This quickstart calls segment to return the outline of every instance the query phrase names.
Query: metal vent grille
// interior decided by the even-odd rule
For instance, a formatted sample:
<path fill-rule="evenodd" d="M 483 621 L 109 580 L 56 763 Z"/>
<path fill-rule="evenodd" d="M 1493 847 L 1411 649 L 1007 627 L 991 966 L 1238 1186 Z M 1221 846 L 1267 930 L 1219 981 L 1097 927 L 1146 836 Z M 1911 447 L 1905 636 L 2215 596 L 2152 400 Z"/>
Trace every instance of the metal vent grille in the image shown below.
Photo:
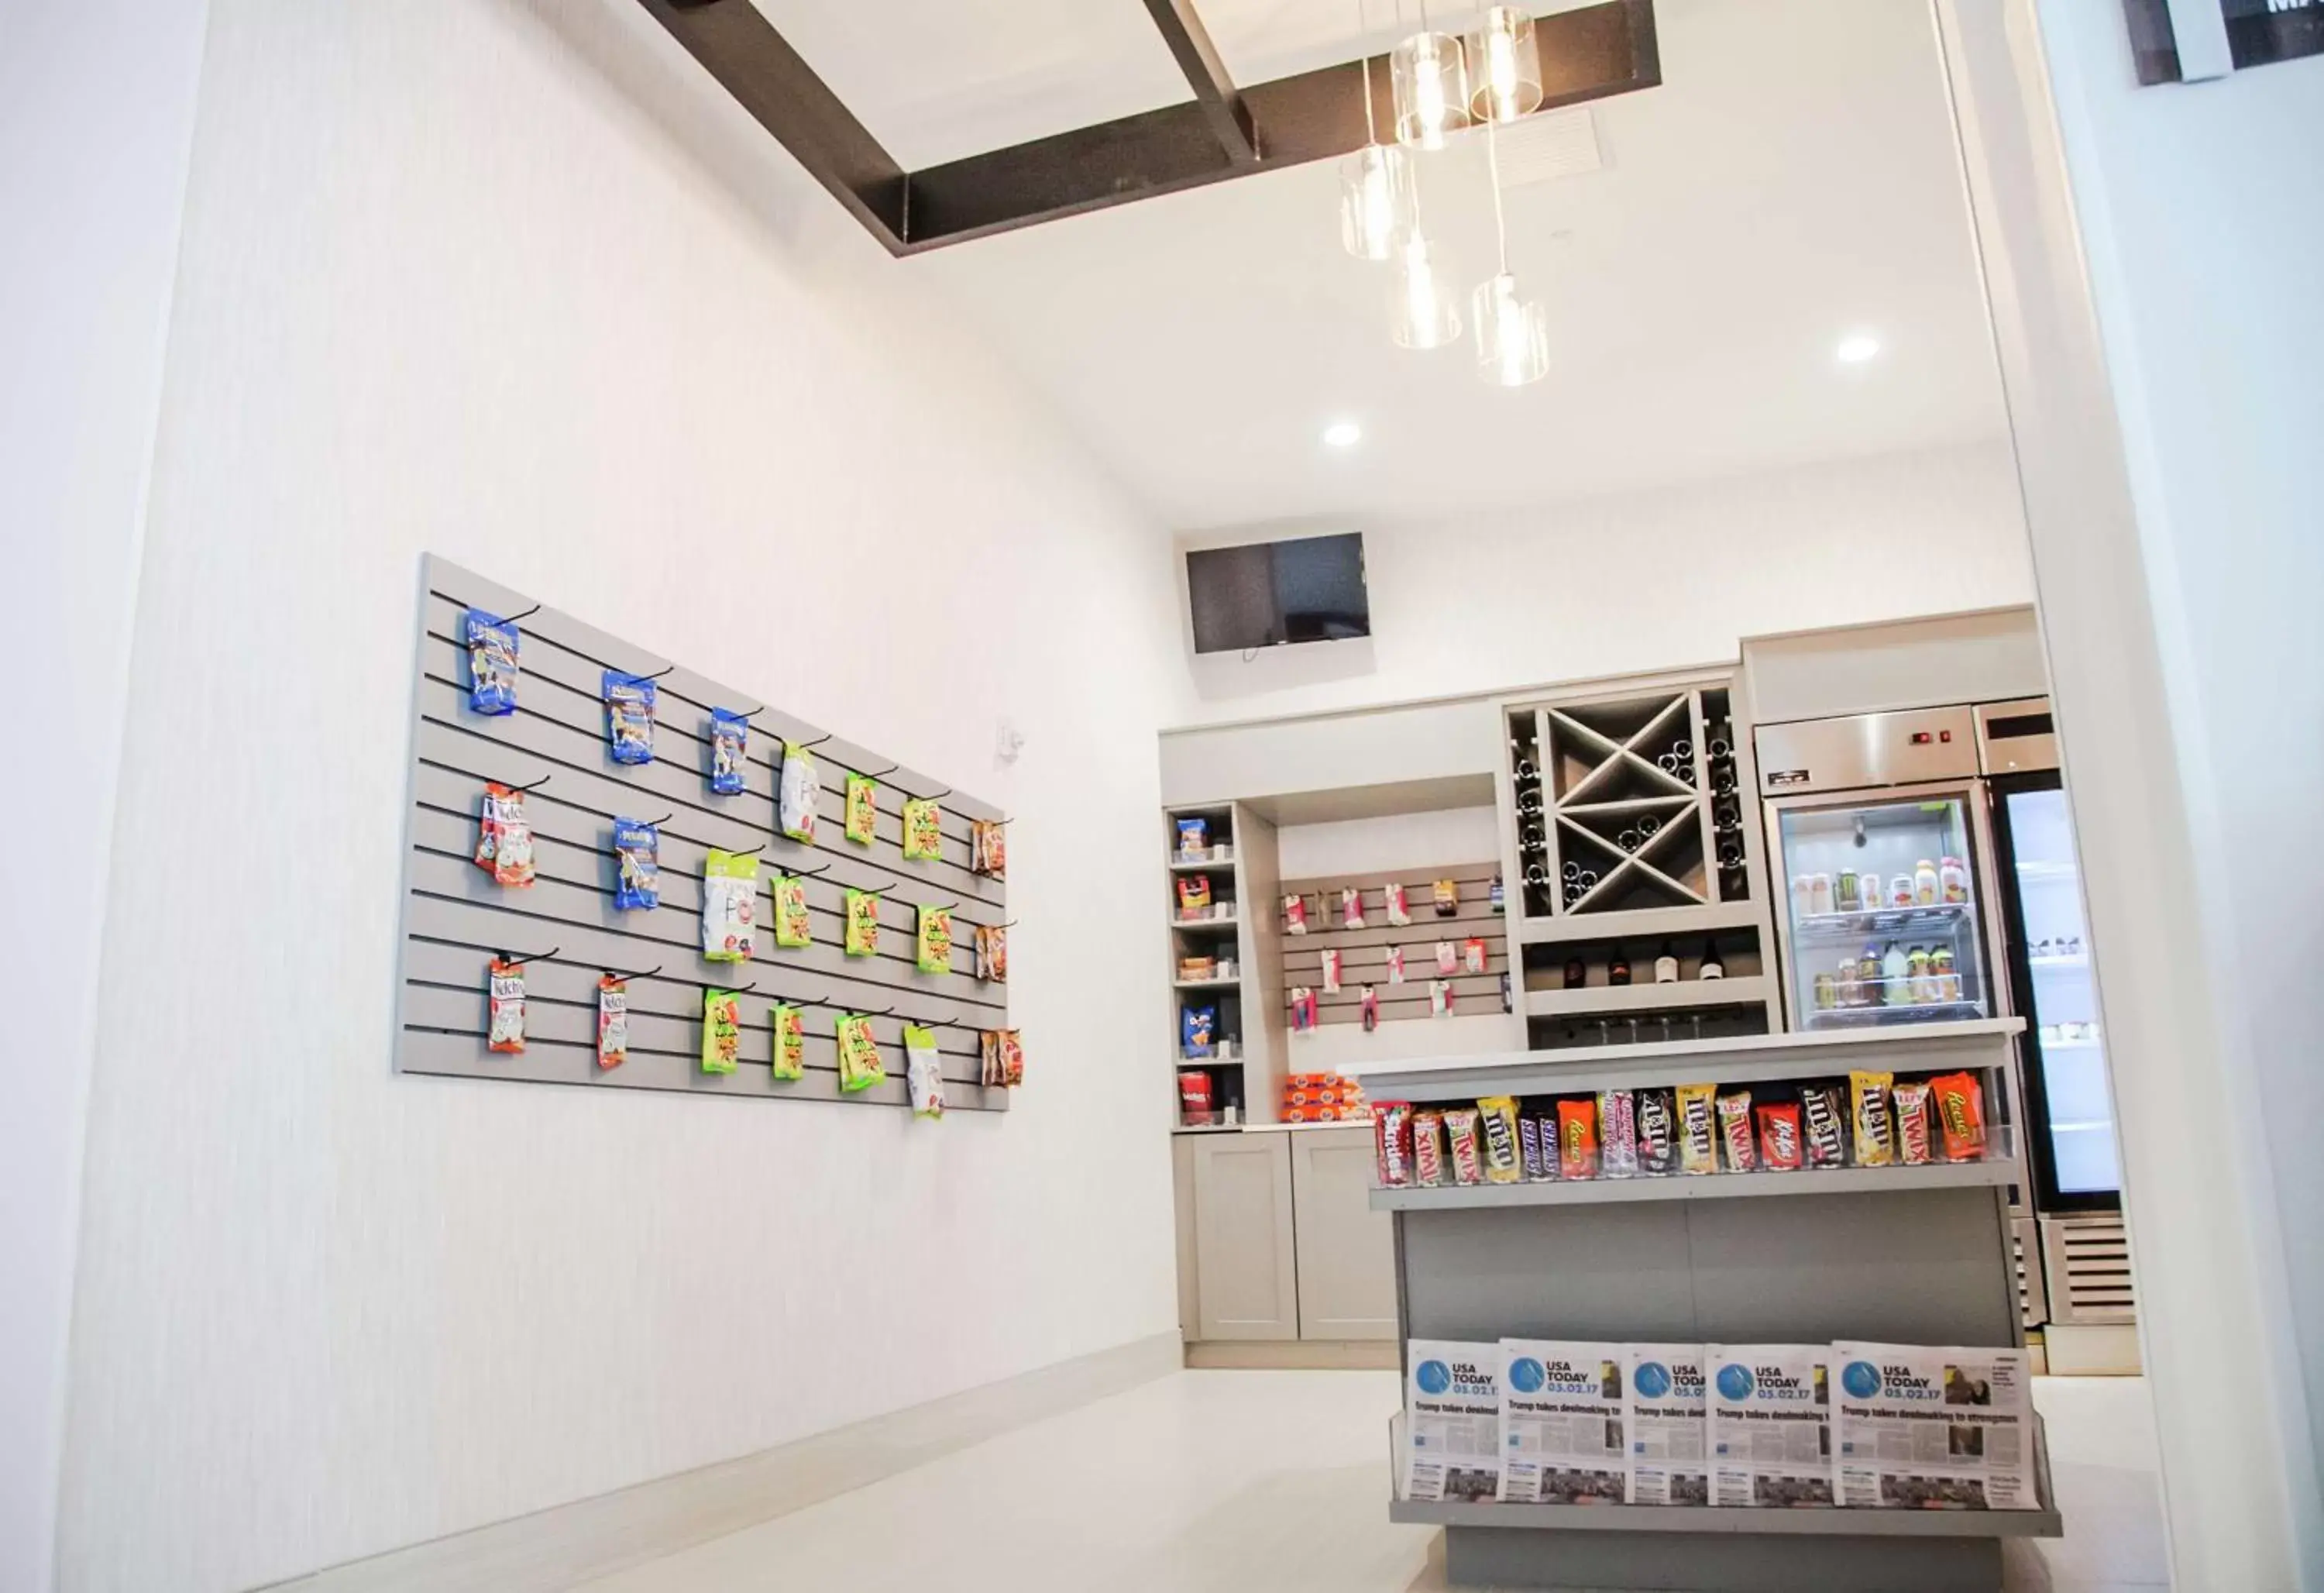
<path fill-rule="evenodd" d="M 2124 1323 L 2134 1320 L 2135 1301 L 2125 1226 L 2119 1218 L 2085 1219 L 2044 1219 L 2042 1226 L 2052 1321 L 2070 1325 Z"/>
<path fill-rule="evenodd" d="M 1591 107 L 1581 106 L 1528 116 L 1497 135 L 1501 187 L 1506 190 L 1603 170 L 1603 155 Z"/>
<path fill-rule="evenodd" d="M 2012 1260 L 2023 1326 L 2028 1329 L 2042 1326 L 2048 1319 L 2046 1290 L 2040 1271 L 2040 1244 L 2035 1224 L 2032 1218 L 2013 1218 L 2010 1225 Z"/>

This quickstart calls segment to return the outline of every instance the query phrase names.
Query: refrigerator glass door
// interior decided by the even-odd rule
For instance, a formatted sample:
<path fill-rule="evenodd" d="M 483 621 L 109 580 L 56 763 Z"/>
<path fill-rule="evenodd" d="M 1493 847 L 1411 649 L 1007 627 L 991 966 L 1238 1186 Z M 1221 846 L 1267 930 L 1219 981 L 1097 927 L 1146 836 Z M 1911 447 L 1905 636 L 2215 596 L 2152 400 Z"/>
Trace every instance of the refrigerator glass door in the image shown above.
<path fill-rule="evenodd" d="M 2025 785 L 1997 785 L 2015 968 L 2018 999 L 2034 1065 L 2027 1080 L 2041 1208 L 2046 1210 L 2111 1208 L 2118 1203 L 2120 1186 L 2118 1154 L 2070 821 L 2064 793 L 2052 776 Z"/>
<path fill-rule="evenodd" d="M 1962 790 L 1805 805 L 1775 805 L 1775 826 L 1787 894 L 1788 996 L 1799 1028 L 1808 1031 L 1985 1017 L 1994 1012 L 1969 819 L 1969 792 Z"/>

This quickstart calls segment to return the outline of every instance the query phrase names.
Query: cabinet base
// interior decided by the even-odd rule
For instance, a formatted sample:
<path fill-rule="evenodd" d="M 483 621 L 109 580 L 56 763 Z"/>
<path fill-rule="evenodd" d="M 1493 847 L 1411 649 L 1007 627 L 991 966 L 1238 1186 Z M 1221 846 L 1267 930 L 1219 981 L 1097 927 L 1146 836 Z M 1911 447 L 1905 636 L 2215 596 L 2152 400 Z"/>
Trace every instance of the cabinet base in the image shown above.
<path fill-rule="evenodd" d="M 1275 1341 L 1195 1340 L 1185 1343 L 1184 1365 L 1189 1369 L 1271 1370 L 1305 1369 L 1336 1370 L 1401 1370 L 1400 1344 L 1393 1339 L 1373 1340 L 1293 1340 Z"/>
<path fill-rule="evenodd" d="M 1456 1587 L 1524 1588 L 1570 1593 L 1796 1593 L 1810 1588 L 1821 1593 L 2000 1593 L 2003 1584 L 2003 1551 L 1998 1540 L 1609 1532 L 1568 1533 L 1503 1528 L 1448 1527 L 1445 1532 L 1446 1579 Z"/>

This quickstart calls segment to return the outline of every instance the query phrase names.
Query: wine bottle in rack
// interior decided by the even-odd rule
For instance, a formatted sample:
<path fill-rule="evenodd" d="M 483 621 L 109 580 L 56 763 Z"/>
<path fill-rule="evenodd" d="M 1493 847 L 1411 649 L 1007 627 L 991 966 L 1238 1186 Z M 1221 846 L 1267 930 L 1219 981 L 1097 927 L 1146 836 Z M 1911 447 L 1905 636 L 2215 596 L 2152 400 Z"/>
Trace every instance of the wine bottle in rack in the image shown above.
<path fill-rule="evenodd" d="M 1702 979 L 1721 979 L 1724 976 L 1724 967 L 1718 952 L 1715 939 L 1706 937 L 1700 964 L 1698 977 Z"/>

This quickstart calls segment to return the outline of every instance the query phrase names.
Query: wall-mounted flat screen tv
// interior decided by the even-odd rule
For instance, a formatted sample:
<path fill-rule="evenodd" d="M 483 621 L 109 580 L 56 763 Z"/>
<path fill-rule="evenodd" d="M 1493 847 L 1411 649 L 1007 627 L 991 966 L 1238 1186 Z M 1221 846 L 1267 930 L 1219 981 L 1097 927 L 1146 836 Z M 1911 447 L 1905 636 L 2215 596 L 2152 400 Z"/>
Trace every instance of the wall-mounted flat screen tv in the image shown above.
<path fill-rule="evenodd" d="M 1370 632 L 1361 534 L 1349 533 L 1188 551 L 1187 579 L 1194 646 L 1197 653 L 1242 652 L 1277 645 L 1364 637 Z"/>

